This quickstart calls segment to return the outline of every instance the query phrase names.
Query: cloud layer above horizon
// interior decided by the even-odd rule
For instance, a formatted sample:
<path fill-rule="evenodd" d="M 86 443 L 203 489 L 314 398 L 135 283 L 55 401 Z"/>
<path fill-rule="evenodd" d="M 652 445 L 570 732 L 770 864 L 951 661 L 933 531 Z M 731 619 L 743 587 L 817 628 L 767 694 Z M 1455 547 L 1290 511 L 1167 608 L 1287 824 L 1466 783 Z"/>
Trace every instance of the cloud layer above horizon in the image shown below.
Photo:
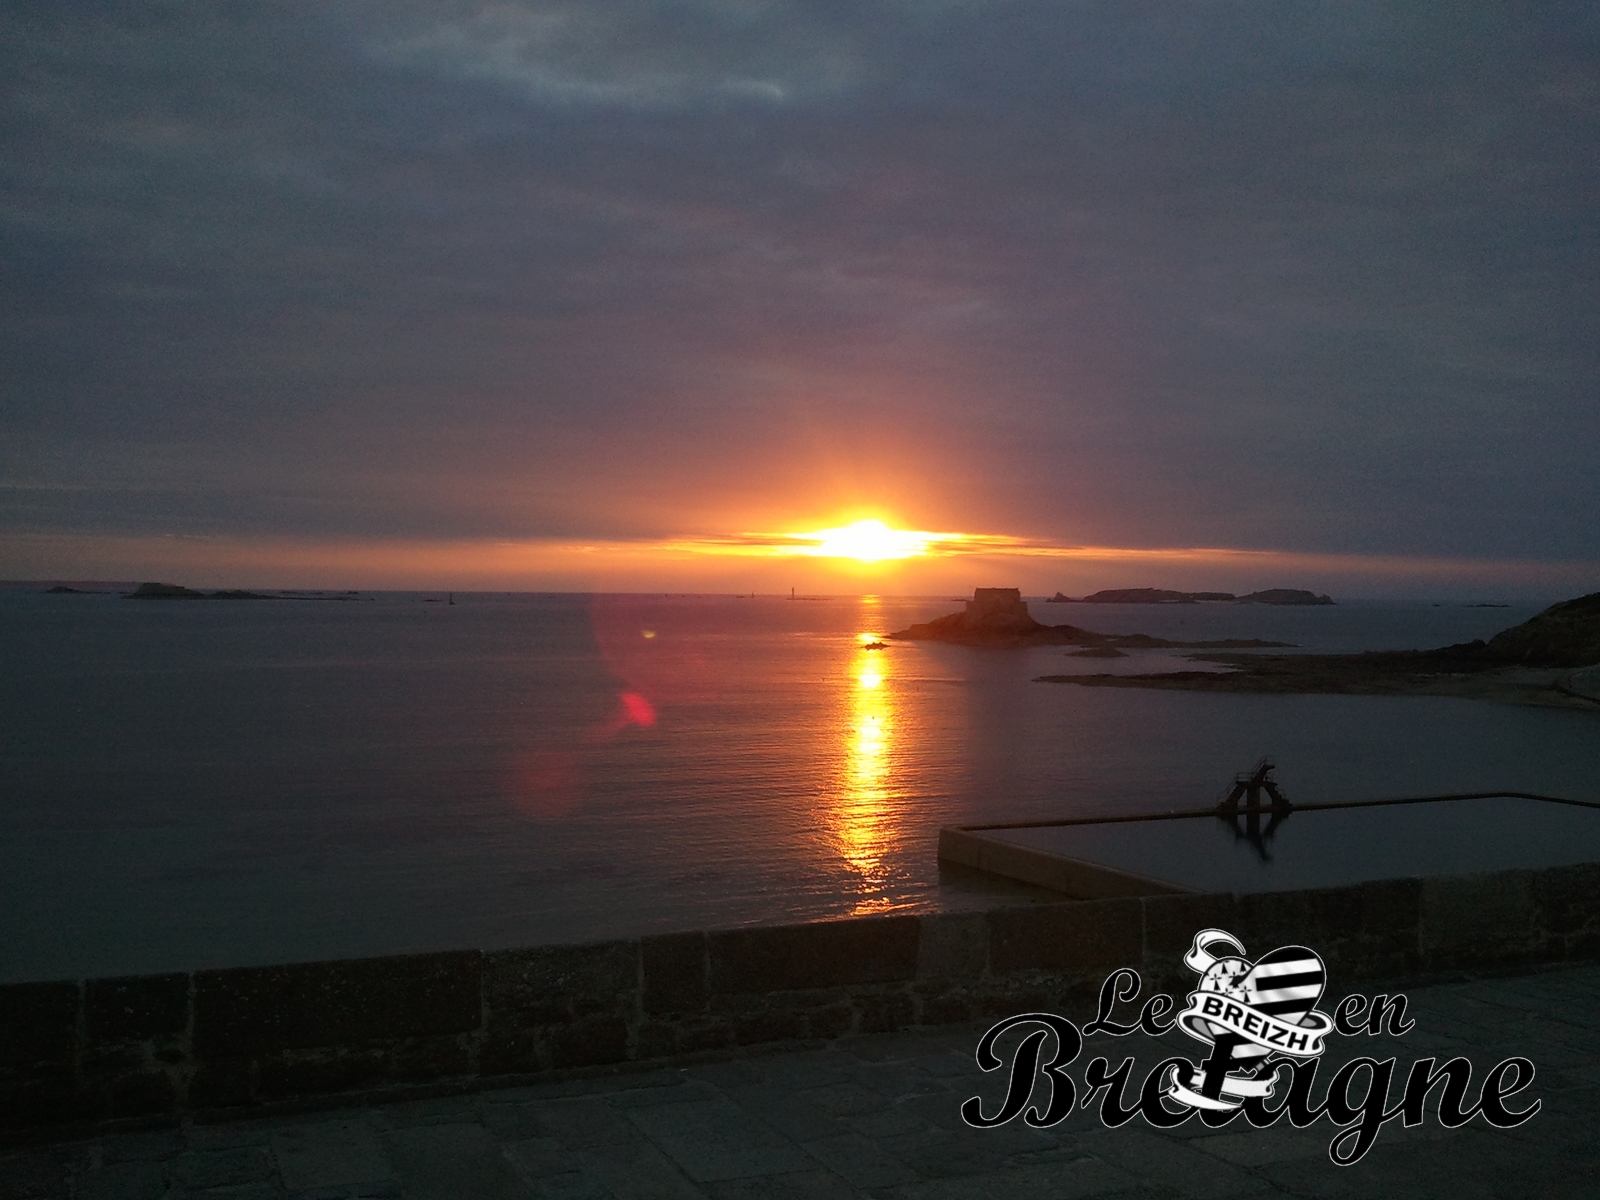
<path fill-rule="evenodd" d="M 0 76 L 7 80 L 0 160 L 0 531 L 40 546 L 52 537 L 345 540 L 661 540 L 816 527 L 856 514 L 1066 546 L 1219 547 L 1304 554 L 1600 563 L 1600 12 L 1591 5 L 1091 2 L 794 4 L 756 1 L 194 3 L 9 5 L 0 16 Z"/>

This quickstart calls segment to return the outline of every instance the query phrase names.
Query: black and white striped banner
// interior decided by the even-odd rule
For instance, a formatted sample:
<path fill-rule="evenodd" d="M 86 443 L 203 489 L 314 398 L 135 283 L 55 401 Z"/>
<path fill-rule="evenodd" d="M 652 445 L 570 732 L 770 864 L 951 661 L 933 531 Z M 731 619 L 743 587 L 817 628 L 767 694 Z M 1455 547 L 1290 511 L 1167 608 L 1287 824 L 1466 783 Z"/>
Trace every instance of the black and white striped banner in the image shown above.
<path fill-rule="evenodd" d="M 1278 1054 L 1297 1059 L 1315 1058 L 1324 1052 L 1323 1038 L 1334 1029 L 1330 1018 L 1316 1009 L 1326 984 L 1326 971 L 1320 956 L 1304 946 L 1281 947 L 1252 964 L 1245 959 L 1242 943 L 1224 931 L 1210 928 L 1197 934 L 1183 962 L 1202 976 L 1197 990 L 1189 994 L 1187 1007 L 1175 1018 L 1180 1028 L 1197 1040 L 1214 1046 L 1231 1068 L 1224 1075 L 1207 1074 L 1207 1083 L 1199 1091 L 1185 1084 L 1176 1071 L 1166 1091 L 1171 1098 L 1199 1107 L 1224 1110 L 1237 1107 L 1245 1098 L 1271 1096 L 1275 1075 L 1257 1078 L 1257 1069 L 1269 1055 Z"/>

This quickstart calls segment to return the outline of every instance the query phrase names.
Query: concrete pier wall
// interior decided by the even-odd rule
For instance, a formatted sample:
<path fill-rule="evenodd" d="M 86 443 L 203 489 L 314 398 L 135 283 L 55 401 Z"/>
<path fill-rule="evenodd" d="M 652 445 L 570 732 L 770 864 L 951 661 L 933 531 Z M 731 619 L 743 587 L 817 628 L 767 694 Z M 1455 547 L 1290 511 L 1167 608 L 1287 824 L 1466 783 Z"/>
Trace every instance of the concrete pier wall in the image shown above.
<path fill-rule="evenodd" d="M 1087 1020 L 1104 975 L 1123 965 L 1140 969 L 1147 990 L 1186 994 L 1194 979 L 1180 962 L 1196 930 L 1215 926 L 1238 935 L 1252 958 L 1285 943 L 1311 946 L 1328 964 L 1330 1003 L 1361 980 L 1504 972 L 1538 964 L 1600 958 L 1600 863 L 1244 896 L 1188 894 L 1078 901 L 968 913 L 880 917 L 790 926 L 673 934 L 585 945 L 460 952 L 0 986 L 0 1130 L 191 1113 L 216 1115 L 502 1082 L 580 1068 L 794 1039 L 822 1039 L 1045 1009 Z"/>

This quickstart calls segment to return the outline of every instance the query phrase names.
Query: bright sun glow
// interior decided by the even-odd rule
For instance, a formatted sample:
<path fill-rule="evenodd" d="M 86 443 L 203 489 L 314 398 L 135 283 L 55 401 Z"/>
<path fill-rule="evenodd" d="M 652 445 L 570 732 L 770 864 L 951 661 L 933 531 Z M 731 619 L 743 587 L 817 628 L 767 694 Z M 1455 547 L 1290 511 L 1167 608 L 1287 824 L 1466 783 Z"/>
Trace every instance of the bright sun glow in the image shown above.
<path fill-rule="evenodd" d="M 865 519 L 847 526 L 821 530 L 799 536 L 817 542 L 808 552 L 821 557 L 851 558 L 864 562 L 875 562 L 890 559 L 900 559 L 927 554 L 927 543 L 933 535 L 918 531 L 897 530 L 876 519 Z"/>

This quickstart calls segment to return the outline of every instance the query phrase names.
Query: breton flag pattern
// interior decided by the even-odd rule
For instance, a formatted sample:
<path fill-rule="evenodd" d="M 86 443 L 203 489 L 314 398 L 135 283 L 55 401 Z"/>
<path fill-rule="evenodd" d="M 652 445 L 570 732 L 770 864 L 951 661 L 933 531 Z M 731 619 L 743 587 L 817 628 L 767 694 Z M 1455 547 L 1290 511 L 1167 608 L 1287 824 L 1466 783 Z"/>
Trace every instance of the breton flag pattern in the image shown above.
<path fill-rule="evenodd" d="M 1272 951 L 1262 957 L 1244 979 L 1245 1001 L 1256 1010 L 1296 1023 L 1320 1001 L 1326 982 L 1325 965 L 1315 952 L 1303 946 L 1288 946 Z"/>
<path fill-rule="evenodd" d="M 1262 957 L 1244 978 L 1243 999 L 1254 1011 L 1271 1015 L 1297 1025 L 1321 998 L 1326 980 L 1324 964 L 1315 952 L 1303 946 L 1288 946 L 1272 951 Z M 1273 1052 L 1272 1047 L 1255 1043 L 1247 1043 L 1235 1048 L 1233 1058 L 1251 1063 Z"/>
<path fill-rule="evenodd" d="M 1333 1029 L 1329 1017 L 1315 1009 L 1325 989 L 1326 971 L 1320 956 L 1305 946 L 1285 946 L 1270 952 L 1253 963 L 1244 958 L 1243 944 L 1223 930 L 1211 929 L 1198 933 L 1184 963 L 1201 974 L 1196 991 L 1190 994 L 1188 1007 L 1176 1018 L 1181 1028 L 1190 1035 L 1213 1046 L 1212 1071 L 1220 1054 L 1230 1065 L 1225 1076 L 1209 1075 L 1204 1095 L 1174 1080 L 1167 1094 L 1193 1105 L 1223 1109 L 1235 1107 L 1250 1095 L 1271 1096 L 1271 1078 L 1256 1079 L 1256 1069 L 1266 1057 L 1275 1053 L 1293 1058 L 1313 1057 L 1323 1052 L 1322 1037 Z"/>

